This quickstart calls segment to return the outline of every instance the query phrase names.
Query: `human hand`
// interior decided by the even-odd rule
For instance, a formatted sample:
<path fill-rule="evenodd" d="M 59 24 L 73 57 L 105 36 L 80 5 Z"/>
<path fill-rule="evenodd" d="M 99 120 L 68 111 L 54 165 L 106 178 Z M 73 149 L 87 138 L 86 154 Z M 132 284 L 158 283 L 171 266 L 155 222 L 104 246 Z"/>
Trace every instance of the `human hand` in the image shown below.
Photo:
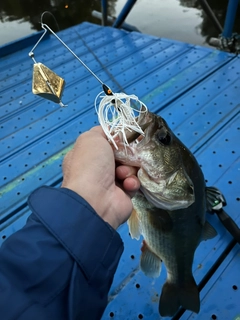
<path fill-rule="evenodd" d="M 140 188 L 140 183 L 136 175 L 138 169 L 127 166 L 120 166 L 116 167 L 113 151 L 100 126 L 97 126 L 82 134 L 77 140 L 73 148 L 66 156 L 63 163 L 63 180 L 62 187 L 73 190 L 85 199 L 89 203 L 102 219 L 109 223 L 115 229 L 129 218 L 132 211 L 132 204 L 130 196 Z"/>

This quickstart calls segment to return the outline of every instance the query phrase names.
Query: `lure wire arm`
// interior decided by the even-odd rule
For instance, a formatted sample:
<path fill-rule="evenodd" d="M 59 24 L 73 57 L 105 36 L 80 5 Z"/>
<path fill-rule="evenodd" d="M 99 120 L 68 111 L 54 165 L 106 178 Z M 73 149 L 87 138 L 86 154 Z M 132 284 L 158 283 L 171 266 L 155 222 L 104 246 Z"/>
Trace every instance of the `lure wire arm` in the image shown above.
<path fill-rule="evenodd" d="M 102 81 L 82 60 L 78 57 L 62 39 L 50 28 L 47 24 L 43 23 L 43 15 L 47 12 L 44 12 L 41 16 L 41 26 L 44 31 L 44 32 L 39 39 L 32 49 L 29 53 L 29 57 L 33 60 L 34 64 L 38 64 L 34 57 L 34 51 L 48 31 L 52 34 L 53 34 L 56 39 L 78 60 L 95 78 L 97 81 L 101 83 L 104 93 L 109 96 L 113 94 L 112 90 L 105 84 Z M 44 71 L 39 63 L 38 68 L 38 69 L 41 75 L 49 89 L 52 93 L 54 95 L 56 95 L 56 93 L 50 82 L 44 72 Z M 60 100 L 59 102 L 61 106 L 65 106 L 64 105 Z M 113 103 L 114 105 L 115 101 L 113 98 Z"/>
<path fill-rule="evenodd" d="M 46 34 L 47 33 L 47 29 L 43 28 L 44 30 L 44 32 L 37 42 L 29 53 L 29 57 L 31 57 L 34 62 L 35 64 L 36 62 L 36 60 L 34 58 L 34 52 L 33 52 L 43 38 Z"/>
<path fill-rule="evenodd" d="M 55 33 L 54 32 L 48 25 L 42 23 L 42 28 L 46 30 L 46 29 L 50 31 L 61 43 L 66 49 L 67 47 L 67 49 L 80 63 L 92 74 L 103 86 L 103 83 L 91 69 L 76 55 L 67 45 L 59 36 Z"/>
<path fill-rule="evenodd" d="M 69 47 L 47 24 L 43 22 L 43 18 L 44 14 L 49 12 L 44 12 L 41 16 L 41 26 L 44 31 L 40 38 L 29 53 L 29 55 L 32 59 L 34 63 L 33 82 L 33 86 L 32 90 L 34 94 L 40 95 L 42 97 L 58 103 L 62 106 L 64 106 L 61 101 L 61 97 L 65 82 L 65 81 L 51 70 L 41 63 L 37 63 L 34 57 L 34 51 L 48 31 L 77 59 L 102 86 L 103 91 L 105 95 L 99 104 L 99 110 L 96 106 L 96 98 L 95 101 L 95 106 L 97 113 L 100 118 L 99 121 L 103 128 L 107 123 L 109 128 L 105 131 L 109 134 L 111 141 L 112 137 L 112 132 L 113 128 L 124 133 L 124 129 L 128 130 L 132 130 L 144 135 L 144 133 L 136 121 L 134 112 L 146 112 L 147 108 L 145 104 L 141 102 L 141 108 L 137 108 L 134 103 L 134 101 L 140 103 L 138 97 L 131 95 L 113 93 L 111 89 L 72 51 Z M 110 121 L 109 115 L 114 116 Z M 83 38 L 82 41 L 88 48 Z M 132 106 L 131 100 L 133 102 Z"/>

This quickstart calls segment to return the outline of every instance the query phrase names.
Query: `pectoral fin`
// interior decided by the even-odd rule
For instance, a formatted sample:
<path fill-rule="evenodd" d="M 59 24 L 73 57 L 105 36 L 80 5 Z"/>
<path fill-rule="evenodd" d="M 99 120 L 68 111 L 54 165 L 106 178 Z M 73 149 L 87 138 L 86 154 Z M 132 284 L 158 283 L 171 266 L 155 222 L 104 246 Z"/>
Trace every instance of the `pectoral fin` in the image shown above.
<path fill-rule="evenodd" d="M 203 234 L 202 239 L 205 240 L 211 239 L 215 237 L 217 234 L 217 233 L 213 226 L 207 221 L 206 220 L 203 230 Z"/>
<path fill-rule="evenodd" d="M 160 275 L 161 269 L 161 260 L 156 254 L 151 251 L 147 244 L 145 240 L 143 240 L 143 244 L 141 249 L 142 253 L 140 261 L 140 267 L 146 276 L 156 278 Z"/>
<path fill-rule="evenodd" d="M 129 227 L 129 231 L 132 238 L 135 239 L 139 240 L 140 236 L 140 226 L 139 221 L 136 210 L 134 208 L 130 217 L 127 222 Z"/>

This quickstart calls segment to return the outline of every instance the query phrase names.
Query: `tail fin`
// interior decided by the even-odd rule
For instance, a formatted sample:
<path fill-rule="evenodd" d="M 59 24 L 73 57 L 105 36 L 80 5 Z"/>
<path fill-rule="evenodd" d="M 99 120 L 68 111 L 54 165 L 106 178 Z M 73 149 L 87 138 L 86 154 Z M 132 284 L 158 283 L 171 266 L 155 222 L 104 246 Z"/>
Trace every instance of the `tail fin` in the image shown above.
<path fill-rule="evenodd" d="M 199 291 L 195 282 L 194 277 L 183 287 L 181 287 L 176 284 L 167 281 L 164 285 L 162 291 L 159 304 L 159 312 L 161 316 L 173 316 L 178 310 L 181 306 L 185 309 L 190 310 L 196 313 L 198 313 L 200 309 Z"/>

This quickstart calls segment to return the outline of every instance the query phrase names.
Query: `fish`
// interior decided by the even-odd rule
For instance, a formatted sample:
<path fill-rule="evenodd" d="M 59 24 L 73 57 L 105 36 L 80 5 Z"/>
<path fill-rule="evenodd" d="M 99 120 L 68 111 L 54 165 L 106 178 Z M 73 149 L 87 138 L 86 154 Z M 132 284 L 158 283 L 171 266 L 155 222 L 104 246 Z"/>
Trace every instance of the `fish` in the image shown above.
<path fill-rule="evenodd" d="M 159 302 L 159 312 L 161 316 L 173 316 L 180 307 L 198 313 L 200 309 L 199 291 L 192 272 L 192 268 L 195 251 L 201 241 L 216 237 L 216 231 L 206 220 L 206 189 L 204 176 L 196 159 L 189 149 L 178 139 L 162 117 L 148 111 L 147 114 L 141 114 L 137 120 L 140 127 L 144 129 L 144 136 L 131 132 L 126 132 L 129 145 L 124 144 L 120 136 L 115 139 L 118 149 L 114 151 L 116 161 L 122 164 L 134 166 L 139 168 L 137 173 L 141 186 L 139 192 L 132 198 L 133 210 L 130 217 L 127 221 L 131 237 L 137 239 L 142 235 L 144 239 L 141 251 L 140 268 L 146 276 L 156 278 L 160 276 L 162 261 L 167 269 L 167 279 L 163 286 Z"/>

